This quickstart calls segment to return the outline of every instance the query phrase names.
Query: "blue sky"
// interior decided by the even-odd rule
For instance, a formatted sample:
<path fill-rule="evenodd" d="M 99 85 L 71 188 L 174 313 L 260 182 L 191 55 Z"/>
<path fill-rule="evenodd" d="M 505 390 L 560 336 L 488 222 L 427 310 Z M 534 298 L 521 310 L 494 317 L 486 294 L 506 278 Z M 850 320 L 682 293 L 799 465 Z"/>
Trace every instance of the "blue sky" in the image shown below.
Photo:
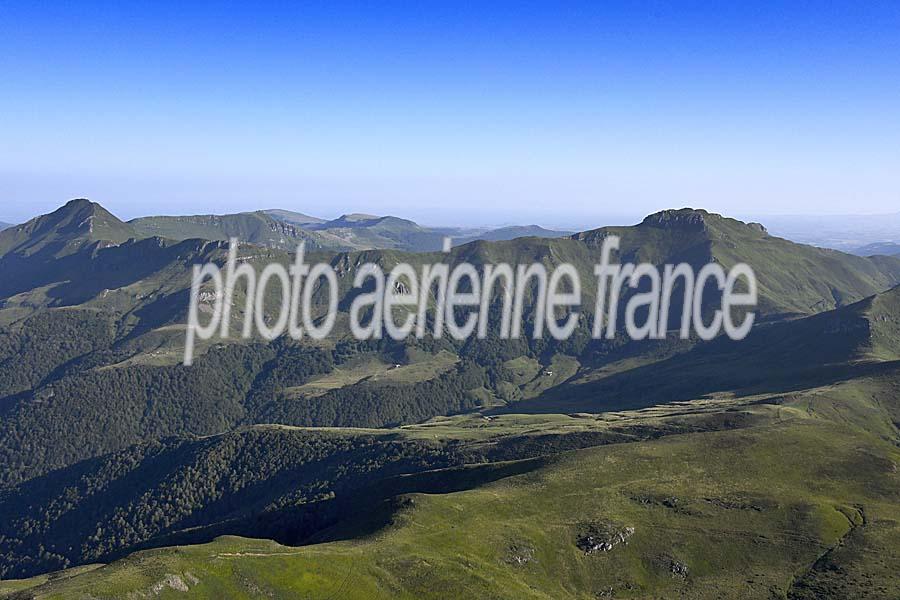
<path fill-rule="evenodd" d="M 897 212 L 900 208 L 900 6 L 897 2 L 691 3 L 307 3 L 233 4 L 85 3 L 0 3 L 0 220 L 20 221 L 79 196 L 88 196 L 126 218 L 145 214 L 223 212 L 279 207 L 330 217 L 346 212 L 394 213 L 428 223 L 465 224 L 535 223 L 581 228 L 677 206 L 697 206 L 731 214 Z"/>

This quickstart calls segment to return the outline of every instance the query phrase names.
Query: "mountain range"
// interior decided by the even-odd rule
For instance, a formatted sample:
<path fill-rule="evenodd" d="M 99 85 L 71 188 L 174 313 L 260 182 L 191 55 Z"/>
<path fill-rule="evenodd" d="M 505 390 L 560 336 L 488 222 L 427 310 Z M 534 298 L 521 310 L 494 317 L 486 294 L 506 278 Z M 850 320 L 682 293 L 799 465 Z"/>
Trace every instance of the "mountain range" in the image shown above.
<path fill-rule="evenodd" d="M 429 245 L 446 234 L 391 217 L 347 215 L 331 222 L 276 210 L 217 217 L 154 217 L 123 222 L 95 203 L 81 200 L 0 233 L 0 579 L 0 594 L 40 597 L 176 596 L 186 590 L 199 597 L 650 597 L 887 597 L 897 585 L 900 436 L 900 257 L 864 257 L 798 244 L 770 235 L 765 227 L 694 209 L 661 211 L 630 227 L 607 227 L 566 236 L 464 241 L 445 256 Z M 571 264 L 589 281 L 605 237 L 620 235 L 622 262 L 752 264 L 759 280 L 759 323 L 746 340 L 590 340 L 593 300 L 587 293 L 576 333 L 566 341 L 433 338 L 360 342 L 351 338 L 345 322 L 354 271 L 364 262 L 421 265 L 443 257 L 450 263 Z M 302 238 L 341 273 L 339 327 L 325 343 L 253 339 L 205 344 L 192 368 L 180 365 L 192 264 L 223 260 L 231 236 L 242 238 L 250 265 L 292 261 L 291 249 Z M 534 320 L 529 298 L 523 320 Z"/>
<path fill-rule="evenodd" d="M 309 248 L 342 251 L 380 249 L 392 249 L 416 252 L 441 250 L 445 237 L 451 237 L 456 245 L 479 239 L 506 240 L 527 236 L 562 237 L 571 232 L 552 231 L 536 226 L 520 226 L 491 229 L 440 228 L 424 227 L 412 221 L 391 216 L 378 216 L 358 214 L 346 214 L 330 221 L 286 210 L 271 209 L 260 211 L 226 215 L 164 216 L 137 218 L 128 223 L 139 237 L 157 236 L 177 240 L 193 238 L 221 240 L 237 237 L 247 243 L 292 250 L 303 240 Z"/>

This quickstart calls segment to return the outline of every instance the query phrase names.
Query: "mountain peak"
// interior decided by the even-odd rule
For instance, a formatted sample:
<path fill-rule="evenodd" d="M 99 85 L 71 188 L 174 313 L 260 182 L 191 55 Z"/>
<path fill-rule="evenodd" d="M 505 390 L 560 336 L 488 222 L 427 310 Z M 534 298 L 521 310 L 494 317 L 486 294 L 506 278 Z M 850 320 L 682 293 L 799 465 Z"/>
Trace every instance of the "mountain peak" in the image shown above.
<path fill-rule="evenodd" d="M 100 205 L 89 200 L 85 198 L 75 198 L 70 200 L 63 205 L 60 210 L 64 210 L 66 209 L 70 210 L 83 208 L 88 207 L 100 207 Z"/>
<path fill-rule="evenodd" d="M 696 231 L 701 231 L 706 230 L 709 222 L 714 219 L 722 219 L 720 215 L 714 214 L 702 209 L 685 208 L 681 209 L 674 209 L 664 210 L 647 216 L 641 224 L 646 226 L 670 229 L 676 229 Z"/>
<path fill-rule="evenodd" d="M 87 235 L 90 239 L 119 242 L 126 240 L 133 235 L 127 224 L 120 220 L 98 203 L 82 198 L 77 198 L 69 201 L 63 206 L 49 215 L 45 215 L 45 225 L 70 233 L 79 233 Z"/>
<path fill-rule="evenodd" d="M 50 213 L 33 219 L 22 225 L 3 231 L 0 235 L 0 255 L 10 252 L 20 253 L 28 255 L 44 251 L 48 251 L 57 256 L 67 253 L 87 242 L 98 242 L 121 243 L 135 236 L 133 229 L 104 208 L 99 204 L 83 198 L 69 200 L 65 205 Z"/>
<path fill-rule="evenodd" d="M 642 223 L 642 226 L 652 227 L 676 231 L 685 231 L 706 232 L 712 229 L 719 231 L 729 230 L 733 233 L 741 231 L 745 232 L 749 231 L 755 234 L 768 234 L 767 230 L 761 223 L 747 223 L 701 209 L 683 208 L 664 210 L 647 216 Z"/>

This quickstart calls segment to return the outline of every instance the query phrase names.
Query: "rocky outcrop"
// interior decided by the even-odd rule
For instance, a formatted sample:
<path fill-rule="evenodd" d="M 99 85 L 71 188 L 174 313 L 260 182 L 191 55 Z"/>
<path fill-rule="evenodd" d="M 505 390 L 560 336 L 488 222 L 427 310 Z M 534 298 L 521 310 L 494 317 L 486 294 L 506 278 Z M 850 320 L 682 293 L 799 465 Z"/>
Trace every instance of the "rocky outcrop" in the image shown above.
<path fill-rule="evenodd" d="M 576 542 L 577 547 L 587 554 L 592 554 L 602 552 L 608 552 L 620 545 L 626 545 L 628 541 L 635 533 L 635 528 L 630 526 L 619 526 L 611 523 L 591 522 L 579 526 L 579 535 Z"/>
<path fill-rule="evenodd" d="M 678 210 L 666 210 L 647 216 L 642 223 L 643 226 L 690 231 L 706 231 L 708 228 L 708 220 L 717 215 L 712 215 L 704 210 L 696 210 L 687 208 Z"/>

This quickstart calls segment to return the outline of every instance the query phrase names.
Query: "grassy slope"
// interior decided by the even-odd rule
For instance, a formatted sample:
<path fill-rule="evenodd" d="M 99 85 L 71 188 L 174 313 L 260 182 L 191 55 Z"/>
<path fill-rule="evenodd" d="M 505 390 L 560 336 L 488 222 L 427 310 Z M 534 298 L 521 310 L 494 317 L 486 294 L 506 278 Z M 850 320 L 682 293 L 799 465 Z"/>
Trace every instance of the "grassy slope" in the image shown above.
<path fill-rule="evenodd" d="M 655 441 L 607 446 L 568 453 L 538 470 L 458 493 L 409 495 L 389 527 L 362 539 L 292 549 L 265 541 L 226 537 L 209 544 L 143 552 L 94 571 L 35 588 L 38 597 L 105 598 L 158 589 L 161 597 L 181 597 L 169 584 L 185 585 L 195 597 L 221 597 L 464 598 L 595 598 L 611 591 L 617 597 L 765 598 L 780 597 L 823 597 L 888 598 L 900 591 L 895 565 L 900 561 L 900 530 L 896 518 L 900 486 L 897 432 L 887 413 L 896 414 L 897 374 L 754 403 L 742 409 L 764 417 L 763 424 L 746 429 L 671 436 Z M 587 554 L 575 546 L 581 531 L 592 525 L 636 529 L 632 538 L 610 551 Z"/>

